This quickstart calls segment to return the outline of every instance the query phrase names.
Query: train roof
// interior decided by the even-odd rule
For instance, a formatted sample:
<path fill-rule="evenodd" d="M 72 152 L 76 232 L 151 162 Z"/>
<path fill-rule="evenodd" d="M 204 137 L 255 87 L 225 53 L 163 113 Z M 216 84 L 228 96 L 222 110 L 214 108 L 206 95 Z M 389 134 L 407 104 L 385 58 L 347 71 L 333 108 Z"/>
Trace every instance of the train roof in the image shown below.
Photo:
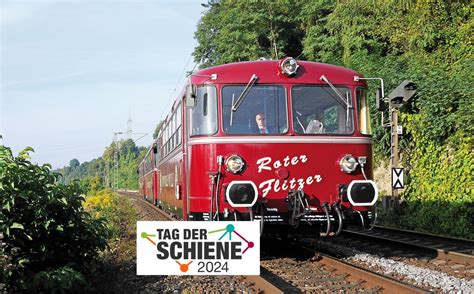
<path fill-rule="evenodd" d="M 210 83 L 226 84 L 227 83 L 240 83 L 244 84 L 248 83 L 252 75 L 256 74 L 258 78 L 257 83 L 279 83 L 326 84 L 319 79 L 323 74 L 332 84 L 357 85 L 366 86 L 365 82 L 354 82 L 354 76 L 364 77 L 359 72 L 339 66 L 316 62 L 302 61 L 298 61 L 299 66 L 298 71 L 295 76 L 291 77 L 286 76 L 280 72 L 279 64 L 279 60 L 259 60 L 257 61 L 240 62 L 221 65 L 208 68 L 193 73 L 193 83 L 197 84 Z M 215 80 L 211 80 L 211 75 L 218 75 Z"/>

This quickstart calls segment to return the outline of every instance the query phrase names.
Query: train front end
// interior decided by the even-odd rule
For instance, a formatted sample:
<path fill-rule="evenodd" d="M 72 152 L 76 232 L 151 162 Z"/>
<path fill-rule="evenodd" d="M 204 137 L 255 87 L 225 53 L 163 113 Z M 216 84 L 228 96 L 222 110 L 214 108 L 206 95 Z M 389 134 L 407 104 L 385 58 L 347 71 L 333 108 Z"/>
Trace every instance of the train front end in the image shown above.
<path fill-rule="evenodd" d="M 296 62 L 293 58 L 279 61 L 261 61 L 231 64 L 207 69 L 197 73 L 193 79 L 193 84 L 197 85 L 193 98 L 193 105 L 187 109 L 189 139 L 185 147 L 187 155 L 186 167 L 190 172 L 187 178 L 188 212 L 190 220 L 261 220 L 266 234 L 281 233 L 326 236 L 337 235 L 345 224 L 352 223 L 368 226 L 374 219 L 373 209 L 378 197 L 378 190 L 372 179 L 372 144 L 366 84 L 354 80 L 358 73 L 341 67 L 311 62 Z"/>

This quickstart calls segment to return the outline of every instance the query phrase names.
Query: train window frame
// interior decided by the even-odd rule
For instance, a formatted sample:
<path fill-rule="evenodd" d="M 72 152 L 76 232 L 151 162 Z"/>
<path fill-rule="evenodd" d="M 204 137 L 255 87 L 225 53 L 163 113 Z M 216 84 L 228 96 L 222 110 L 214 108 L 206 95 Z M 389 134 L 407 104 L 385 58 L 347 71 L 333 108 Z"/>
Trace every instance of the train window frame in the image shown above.
<path fill-rule="evenodd" d="M 154 167 L 157 167 L 160 159 L 159 148 L 156 149 L 158 149 L 156 154 L 154 156 Z"/>
<path fill-rule="evenodd" d="M 177 146 L 180 146 L 182 142 L 182 110 L 181 103 L 179 103 L 177 107 L 176 113 L 177 115 L 177 131 L 176 129 L 177 135 Z"/>
<path fill-rule="evenodd" d="M 252 89 L 260 87 L 278 87 L 279 89 L 283 89 L 283 103 L 284 107 L 285 115 L 283 116 L 286 121 L 286 125 L 283 131 L 266 134 L 266 135 L 277 136 L 283 136 L 288 134 L 290 129 L 289 116 L 289 108 L 288 103 L 289 99 L 287 86 L 283 84 L 274 84 L 258 84 L 253 86 L 249 92 L 253 90 Z M 225 128 L 226 124 L 224 115 L 224 111 L 225 111 L 223 107 L 224 103 L 224 90 L 229 87 L 236 87 L 236 86 L 245 88 L 246 84 L 226 84 L 221 87 L 220 92 L 220 121 L 222 129 L 222 133 L 228 136 L 260 136 L 261 134 L 254 132 L 244 132 L 234 133 L 226 131 Z M 254 117 L 251 122 L 255 127 L 257 131 L 258 128 Z M 243 101 L 245 102 L 248 98 Z M 258 113 L 256 111 L 255 115 Z"/>
<path fill-rule="evenodd" d="M 357 87 L 355 90 L 356 103 L 357 107 L 356 112 L 357 110 L 357 117 L 358 129 L 361 135 L 365 136 L 370 137 L 373 135 L 371 120 L 370 104 L 368 102 L 368 88 L 364 87 Z M 362 111 L 361 100 L 360 98 L 359 100 L 359 91 L 362 91 L 360 90 L 365 91 L 365 98 L 364 96 L 365 104 L 365 114 L 366 112 L 365 118 L 366 122 L 365 123 L 366 127 L 364 128 L 368 130 L 368 132 L 363 132 L 363 130 L 361 120 Z"/>
<path fill-rule="evenodd" d="M 354 103 L 354 99 L 353 88 L 347 85 L 335 85 L 336 89 L 344 89 L 349 95 L 350 107 L 353 108 L 349 111 L 352 122 L 351 131 L 346 133 L 342 133 L 326 132 L 322 130 L 326 128 L 323 123 L 322 127 L 321 132 L 313 133 L 304 133 L 297 131 L 296 127 L 297 123 L 295 123 L 297 116 L 294 112 L 298 111 L 294 109 L 294 89 L 298 87 L 302 87 L 319 88 L 329 89 L 329 91 L 333 91 L 329 85 L 315 84 L 293 84 L 290 88 L 291 95 L 290 99 L 290 103 L 292 116 L 292 123 L 291 121 L 292 131 L 295 136 L 351 136 L 355 134 L 356 126 L 355 110 Z M 337 105 L 336 103 L 335 105 L 327 108 L 322 112 L 323 118 L 329 110 Z M 324 123 L 324 118 L 322 122 Z M 344 109 L 346 111 L 348 110 Z M 308 128 L 308 126 L 305 127 Z"/>
<path fill-rule="evenodd" d="M 170 144 L 170 150 L 173 150 L 174 148 L 174 112 L 171 112 L 170 119 L 170 136 L 169 140 Z"/>
<path fill-rule="evenodd" d="M 159 162 L 163 161 L 167 157 L 174 152 L 179 149 L 182 143 L 182 121 L 183 123 L 182 114 L 182 107 L 181 101 L 168 115 L 167 120 L 163 123 L 164 127 L 161 129 L 163 130 L 158 138 L 158 142 L 160 147 L 161 152 L 159 152 Z"/>
<path fill-rule="evenodd" d="M 197 87 L 195 101 L 196 105 L 192 108 L 188 108 L 188 114 L 187 112 L 188 122 L 188 133 L 189 137 L 208 136 L 215 135 L 218 131 L 218 93 L 215 85 L 204 84 Z M 204 111 L 202 116 L 210 116 L 207 120 L 208 128 L 209 132 L 204 131 L 195 133 L 193 131 L 201 128 L 199 124 L 195 129 L 194 125 L 194 117 L 195 113 L 199 114 L 199 110 L 204 110 L 202 109 L 204 102 L 199 99 L 201 94 L 200 91 L 202 91 L 202 100 L 206 94 L 207 98 L 206 101 L 208 107 L 213 107 L 213 109 L 207 109 L 206 115 L 204 115 Z M 212 97 L 209 97 L 209 90 L 213 91 Z M 212 104 L 210 101 L 211 98 L 213 99 Z M 203 91 L 204 88 L 207 91 Z"/>
<path fill-rule="evenodd" d="M 182 140 L 181 133 L 182 127 L 182 123 L 181 114 L 182 116 L 181 109 L 181 103 L 179 103 L 177 107 L 176 105 L 176 113 L 175 111 L 176 117 L 176 147 L 179 147 L 181 144 Z"/>

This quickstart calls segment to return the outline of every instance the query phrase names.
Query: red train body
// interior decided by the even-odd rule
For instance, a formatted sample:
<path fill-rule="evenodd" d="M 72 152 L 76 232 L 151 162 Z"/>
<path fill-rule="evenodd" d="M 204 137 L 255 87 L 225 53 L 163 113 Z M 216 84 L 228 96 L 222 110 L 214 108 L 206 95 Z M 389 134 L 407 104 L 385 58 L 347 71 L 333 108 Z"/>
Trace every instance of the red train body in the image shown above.
<path fill-rule="evenodd" d="M 375 217 L 371 210 L 378 197 L 376 185 L 372 182 L 372 143 L 365 82 L 356 81 L 357 72 L 337 66 L 311 62 L 304 62 L 289 58 L 279 61 L 259 61 L 228 64 L 205 69 L 192 74 L 190 83 L 174 103 L 161 129 L 159 136 L 140 165 L 140 190 L 143 195 L 181 220 L 263 220 L 266 232 L 302 232 L 325 236 L 335 235 L 341 230 L 343 223 L 356 222 L 367 225 Z M 266 120 L 263 124 L 256 120 Z"/>

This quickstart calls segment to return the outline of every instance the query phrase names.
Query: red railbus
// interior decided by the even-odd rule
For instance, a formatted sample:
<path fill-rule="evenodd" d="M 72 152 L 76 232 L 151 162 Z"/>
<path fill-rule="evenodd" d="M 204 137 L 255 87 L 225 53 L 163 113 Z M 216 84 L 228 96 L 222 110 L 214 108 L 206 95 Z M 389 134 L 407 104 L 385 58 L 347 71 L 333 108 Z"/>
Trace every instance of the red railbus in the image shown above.
<path fill-rule="evenodd" d="M 313 234 L 330 237 L 339 233 L 344 224 L 352 222 L 366 225 L 374 220 L 373 208 L 378 198 L 378 189 L 372 180 L 372 143 L 366 84 L 355 71 L 337 66 L 313 62 L 297 61 L 291 57 L 278 61 L 265 60 L 226 64 L 201 70 L 191 75 L 188 85 L 175 101 L 149 153 L 140 166 L 142 187 L 152 186 L 153 197 L 149 189 L 141 188 L 143 195 L 151 198 L 160 206 L 180 219 L 209 221 L 230 220 L 260 220 L 265 227 L 264 232 L 281 232 Z M 141 166 L 153 162 L 152 170 L 156 168 L 156 178 L 147 176 L 151 168 Z"/>

